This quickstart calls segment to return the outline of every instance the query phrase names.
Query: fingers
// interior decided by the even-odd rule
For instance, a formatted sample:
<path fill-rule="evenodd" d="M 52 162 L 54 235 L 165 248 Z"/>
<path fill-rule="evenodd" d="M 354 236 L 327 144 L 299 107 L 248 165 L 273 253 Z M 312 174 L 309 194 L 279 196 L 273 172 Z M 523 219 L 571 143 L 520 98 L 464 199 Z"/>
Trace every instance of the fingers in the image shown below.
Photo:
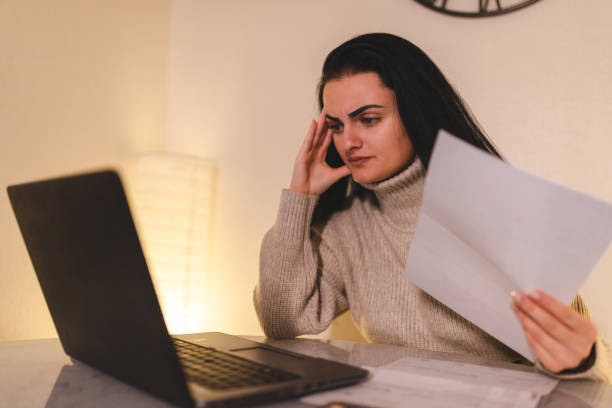
<path fill-rule="evenodd" d="M 334 169 L 335 176 L 337 177 L 336 181 L 342 178 L 343 177 L 347 176 L 351 173 L 350 172 L 349 168 L 345 165 L 344 166 Z"/>
<path fill-rule="evenodd" d="M 558 340 L 566 343 L 579 352 L 589 349 L 592 343 L 597 336 L 597 329 L 593 323 L 572 309 L 567 305 L 560 302 L 540 290 L 530 292 L 529 296 L 523 296 L 523 301 L 519 302 L 519 306 L 546 331 Z"/>
<path fill-rule="evenodd" d="M 337 181 L 350 173 L 346 165 L 336 169 L 330 167 L 325 161 L 326 154 L 332 140 L 332 133 L 325 120 L 325 112 L 322 111 L 317 121 L 313 120 L 294 163 L 294 167 L 291 182 L 288 189 L 294 192 L 306 194 L 321 194 Z"/>
<path fill-rule="evenodd" d="M 533 300 L 530 296 L 526 296 L 520 293 L 516 293 L 514 297 L 514 304 L 549 335 L 559 341 L 567 340 L 569 344 L 574 344 L 579 340 L 577 335 L 574 332 L 571 327 L 567 326 L 565 321 L 550 313 Z"/>
<path fill-rule="evenodd" d="M 317 122 L 313 119 L 311 122 L 309 129 L 306 136 L 300 149 L 300 153 L 306 153 L 311 151 L 313 147 L 314 139 L 316 131 L 317 126 Z"/>
<path fill-rule="evenodd" d="M 305 154 L 309 154 L 316 150 L 320 147 L 322 143 L 325 138 L 325 133 L 324 133 L 327 129 L 327 124 L 325 121 L 325 114 L 323 110 L 319 116 L 318 120 L 312 120 L 308 131 L 306 136 L 300 149 L 300 153 Z"/>
<path fill-rule="evenodd" d="M 587 320 L 578 313 L 566 305 L 542 291 L 540 290 L 534 290 L 529 293 L 530 298 L 543 308 L 549 313 L 555 316 L 562 322 L 574 331 L 580 331 L 586 328 L 585 321 Z"/>
<path fill-rule="evenodd" d="M 524 331 L 527 342 L 540 362 L 548 369 L 553 372 L 558 372 L 568 368 L 576 367 L 586 355 L 584 357 L 573 349 L 562 343 L 547 332 L 528 315 L 520 309 L 516 308 L 515 312 L 520 321 Z"/>
<path fill-rule="evenodd" d="M 323 136 L 322 141 L 319 149 L 317 153 L 317 158 L 321 160 L 324 160 L 330 145 L 333 139 L 332 136 L 332 130 L 328 128 L 326 128 L 324 138 Z"/>
<path fill-rule="evenodd" d="M 597 335 L 597 331 L 595 325 L 562 303 L 540 291 L 534 291 L 528 296 L 521 293 L 513 293 L 512 307 L 520 321 L 530 346 L 538 358 L 547 369 L 556 372 L 568 368 L 575 368 L 589 353 Z"/>
<path fill-rule="evenodd" d="M 328 127 L 327 123 L 325 120 L 325 112 L 322 110 L 317 123 L 317 126 L 313 148 L 318 150 L 324 143 L 326 138 Z"/>
<path fill-rule="evenodd" d="M 563 370 L 556 366 L 556 361 L 553 355 L 545 348 L 538 343 L 528 331 L 524 331 L 526 339 L 530 347 L 533 351 L 539 361 L 548 369 L 553 372 L 558 372 Z"/>

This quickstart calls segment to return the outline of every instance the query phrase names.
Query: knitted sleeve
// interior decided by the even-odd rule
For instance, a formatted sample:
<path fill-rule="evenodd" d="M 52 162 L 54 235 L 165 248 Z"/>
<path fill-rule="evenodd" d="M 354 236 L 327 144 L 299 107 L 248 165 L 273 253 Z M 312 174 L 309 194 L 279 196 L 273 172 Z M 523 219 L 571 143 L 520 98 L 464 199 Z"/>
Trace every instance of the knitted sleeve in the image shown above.
<path fill-rule="evenodd" d="M 324 331 L 336 316 L 348 309 L 348 304 L 344 289 L 341 268 L 331 248 L 311 228 L 312 215 L 319 196 L 295 193 L 288 190 L 283 190 L 277 219 L 274 225 L 263 238 L 260 254 L 259 282 L 254 291 L 254 305 L 261 325 L 266 336 L 270 338 L 291 338 L 303 334 L 315 334 Z"/>
<path fill-rule="evenodd" d="M 552 376 L 562 379 L 590 379 L 612 384 L 612 349 L 606 339 L 599 335 L 594 344 L 591 354 L 587 360 L 585 366 L 578 369 L 566 370 L 559 373 L 552 373 L 544 367 L 537 360 L 535 365 L 538 369 Z M 589 311 L 581 297 L 577 295 L 572 302 L 571 307 L 583 316 L 590 319 Z"/>

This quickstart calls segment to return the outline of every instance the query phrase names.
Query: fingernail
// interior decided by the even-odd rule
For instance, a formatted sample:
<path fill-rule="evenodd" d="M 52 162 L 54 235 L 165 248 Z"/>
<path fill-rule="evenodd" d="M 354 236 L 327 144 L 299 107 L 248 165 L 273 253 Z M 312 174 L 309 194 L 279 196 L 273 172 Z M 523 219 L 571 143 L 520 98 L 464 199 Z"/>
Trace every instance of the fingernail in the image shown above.
<path fill-rule="evenodd" d="M 516 304 L 520 303 L 522 299 L 522 295 L 518 292 L 514 291 L 513 290 L 510 294 L 513 301 Z"/>

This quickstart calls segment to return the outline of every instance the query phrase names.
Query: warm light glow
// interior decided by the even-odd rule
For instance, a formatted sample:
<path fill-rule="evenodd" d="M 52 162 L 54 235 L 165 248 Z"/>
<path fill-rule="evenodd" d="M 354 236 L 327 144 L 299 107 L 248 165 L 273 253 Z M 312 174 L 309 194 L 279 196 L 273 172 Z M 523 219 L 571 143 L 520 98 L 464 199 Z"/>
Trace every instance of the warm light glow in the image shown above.
<path fill-rule="evenodd" d="M 168 153 L 154 153 L 139 158 L 136 164 L 133 191 L 133 205 L 140 236 L 168 328 L 172 334 L 204 331 L 207 320 L 206 314 L 210 291 L 209 261 L 215 174 L 214 165 L 209 161 L 192 156 Z"/>

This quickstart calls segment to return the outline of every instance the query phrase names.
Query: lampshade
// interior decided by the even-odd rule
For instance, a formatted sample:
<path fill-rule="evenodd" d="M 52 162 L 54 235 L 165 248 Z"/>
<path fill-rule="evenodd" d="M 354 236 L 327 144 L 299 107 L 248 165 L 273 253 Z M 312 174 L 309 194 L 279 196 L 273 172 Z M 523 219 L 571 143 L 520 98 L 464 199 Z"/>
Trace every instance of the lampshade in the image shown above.
<path fill-rule="evenodd" d="M 135 212 L 135 217 L 143 247 L 168 328 L 171 333 L 185 333 L 202 331 L 205 325 L 207 284 L 210 280 L 209 271 L 209 260 L 211 248 L 212 217 L 216 171 L 214 164 L 208 160 L 193 156 L 163 152 L 149 154 L 139 157 L 135 163 L 131 193 Z"/>

